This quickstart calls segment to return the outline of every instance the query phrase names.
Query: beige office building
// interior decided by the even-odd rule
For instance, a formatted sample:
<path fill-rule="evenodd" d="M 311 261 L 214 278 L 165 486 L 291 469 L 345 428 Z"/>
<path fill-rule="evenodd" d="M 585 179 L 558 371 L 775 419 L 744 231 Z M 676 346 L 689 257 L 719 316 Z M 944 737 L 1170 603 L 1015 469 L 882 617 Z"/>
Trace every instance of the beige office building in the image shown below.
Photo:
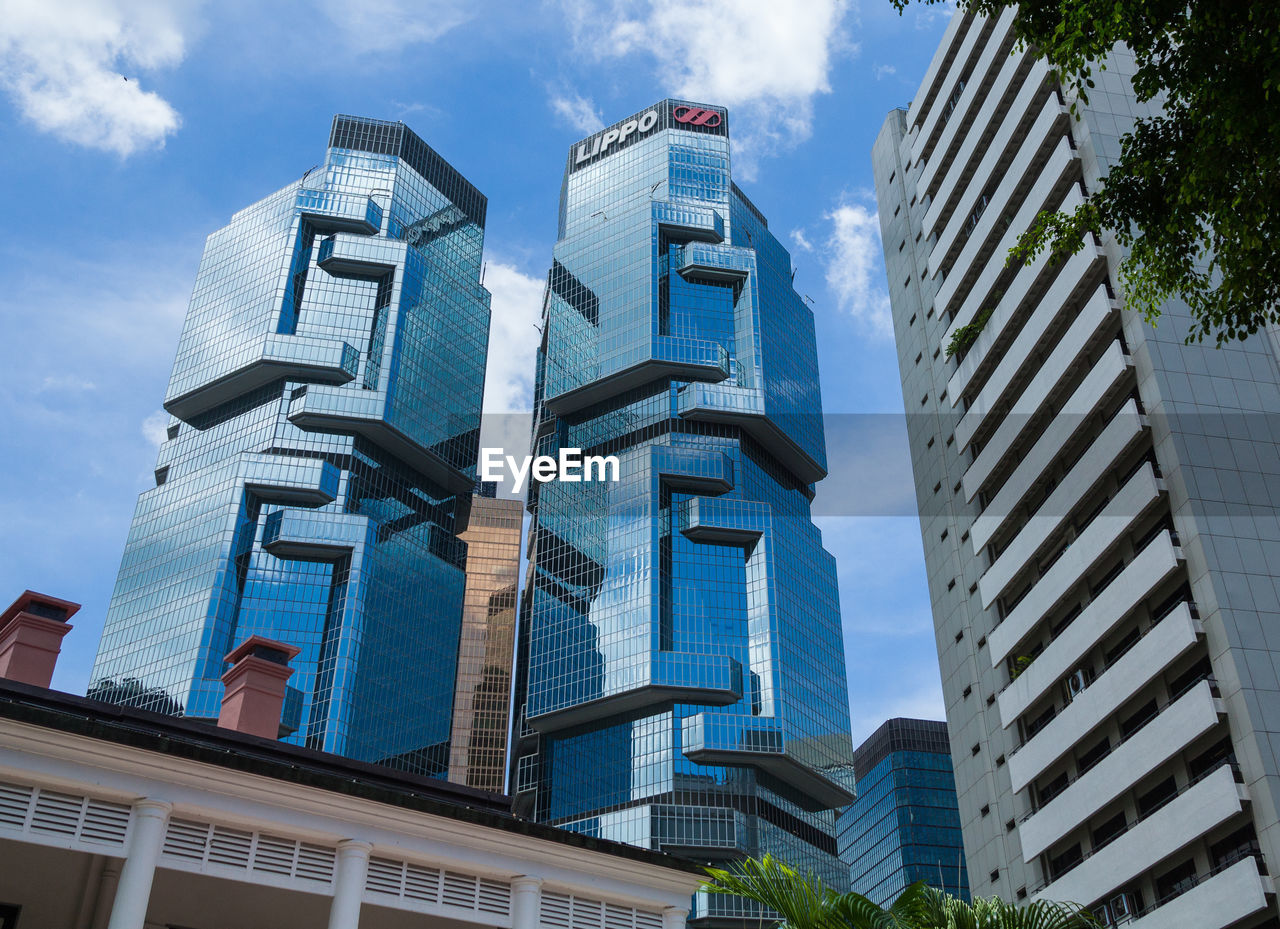
<path fill-rule="evenodd" d="M 468 546 L 463 616 L 454 703 L 448 779 L 453 782 L 496 792 L 503 791 L 506 768 L 516 603 L 524 503 L 519 500 L 497 498 L 476 493 L 472 498 L 467 528 L 458 535 Z"/>
<path fill-rule="evenodd" d="M 875 181 L 966 853 L 973 894 L 1068 900 L 1092 906 L 1105 922 L 1152 929 L 1278 926 L 1272 876 L 1280 862 L 1280 518 L 1280 369 L 1274 332 L 1224 347 L 1183 345 L 1188 310 L 1171 303 L 1156 329 L 1122 308 L 1117 270 L 1125 254 L 1110 235 L 1090 240 L 1069 260 L 1005 264 L 1011 246 L 1042 209 L 1071 209 L 1098 186 L 1134 117 L 1149 111 L 1127 84 L 1134 62 L 1124 50 L 1111 57 L 1078 121 L 1045 61 L 1014 48 L 1012 9 L 996 20 L 956 14 L 909 108 L 890 112 L 873 150 Z"/>

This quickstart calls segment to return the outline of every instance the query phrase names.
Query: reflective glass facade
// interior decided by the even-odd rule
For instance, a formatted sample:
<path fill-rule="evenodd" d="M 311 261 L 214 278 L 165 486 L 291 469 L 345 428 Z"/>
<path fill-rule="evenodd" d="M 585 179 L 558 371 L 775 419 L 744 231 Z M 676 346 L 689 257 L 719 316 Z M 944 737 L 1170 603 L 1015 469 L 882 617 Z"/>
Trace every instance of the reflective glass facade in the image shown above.
<path fill-rule="evenodd" d="M 506 771 L 516 607 L 524 507 L 520 500 L 495 498 L 493 484 L 482 484 L 471 500 L 467 526 L 460 536 L 467 545 L 467 555 L 463 618 L 453 710 L 449 779 L 454 782 L 502 793 Z"/>
<path fill-rule="evenodd" d="M 814 483 L 826 474 L 813 314 L 790 286 L 791 258 L 731 177 L 727 112 L 667 99 L 573 146 L 563 179 L 558 240 L 548 278 L 535 395 L 534 446 L 550 456 L 563 447 L 619 457 L 621 480 L 614 482 L 534 484 L 530 490 L 529 580 L 522 598 L 513 791 L 518 812 L 577 831 L 708 860 L 772 853 L 843 887 L 849 874 L 836 858 L 835 809 L 848 803 L 849 724 L 835 565 L 809 515 Z M 757 920 L 730 897 L 697 900 L 690 919 Z"/>
<path fill-rule="evenodd" d="M 969 888 L 947 730 L 945 722 L 898 718 L 887 721 L 854 753 L 857 794 L 855 802 L 840 814 L 838 826 L 841 857 L 850 864 L 851 889 L 886 907 L 912 883 L 922 881 L 968 900 Z"/>
<path fill-rule="evenodd" d="M 368 761 L 385 761 L 420 773 L 441 774 L 447 766 L 467 548 L 458 535 L 473 483 L 489 319 L 489 295 L 479 284 L 486 199 L 402 123 L 335 117 L 324 164 L 240 213 L 207 240 L 164 405 L 173 416 L 156 467 L 156 487 L 140 495 L 100 646 L 89 695 L 197 717 L 216 718 L 222 693 L 223 655 L 255 633 L 299 646 L 281 725 L 290 741 Z"/>

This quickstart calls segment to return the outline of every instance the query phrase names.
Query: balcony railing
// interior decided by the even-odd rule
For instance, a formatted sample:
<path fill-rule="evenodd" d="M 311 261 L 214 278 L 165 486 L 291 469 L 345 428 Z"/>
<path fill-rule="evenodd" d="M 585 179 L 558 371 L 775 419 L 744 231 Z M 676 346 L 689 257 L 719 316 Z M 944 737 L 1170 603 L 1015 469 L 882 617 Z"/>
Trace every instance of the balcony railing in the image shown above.
<path fill-rule="evenodd" d="M 1121 829 L 1083 853 L 1080 859 L 1063 869 L 1056 872 L 1033 888 L 1030 893 L 1035 894 L 1069 874 L 1086 861 L 1153 816 L 1179 796 L 1183 795 L 1195 786 L 1215 774 L 1225 766 L 1230 768 L 1237 783 L 1243 783 L 1243 775 L 1237 763 L 1231 760 L 1227 760 L 1213 767 L 1188 781 L 1185 785 L 1161 800 L 1158 804 Z"/>
<path fill-rule="evenodd" d="M 1206 672 L 1193 678 L 1167 699 L 1135 729 L 1104 751 L 1100 753 L 1078 769 L 1076 777 L 1068 779 L 1062 788 L 1054 791 L 1053 798 L 1058 796 L 1104 759 L 1145 730 L 1148 725 L 1179 699 L 1200 683 L 1206 681 L 1210 683 L 1210 692 L 1213 697 L 1220 697 L 1216 678 L 1210 673 Z M 1041 803 L 1033 802 L 1031 809 L 1020 817 L 1019 822 L 1024 822 L 1046 807 L 1053 797 Z"/>

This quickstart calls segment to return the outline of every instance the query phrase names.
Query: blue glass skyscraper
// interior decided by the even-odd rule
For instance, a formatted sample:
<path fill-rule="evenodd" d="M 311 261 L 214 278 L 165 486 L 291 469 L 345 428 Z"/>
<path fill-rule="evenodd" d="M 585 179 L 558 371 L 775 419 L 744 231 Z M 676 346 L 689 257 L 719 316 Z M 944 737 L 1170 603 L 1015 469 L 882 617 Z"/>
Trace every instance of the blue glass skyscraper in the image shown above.
<path fill-rule="evenodd" d="M 441 773 L 447 764 L 467 547 L 459 539 L 474 478 L 489 320 L 489 295 L 479 284 L 486 198 L 403 124 L 336 116 L 324 165 L 241 212 L 207 240 L 164 404 L 172 416 L 156 467 L 156 485 L 139 498 L 103 634 L 89 694 L 197 717 L 217 717 L 224 655 L 250 635 L 258 634 L 300 646 L 282 723 L 290 741 L 368 761 L 386 761 L 420 773 Z"/>
<path fill-rule="evenodd" d="M 791 258 L 731 177 L 728 115 L 723 109 L 667 99 L 571 147 L 563 179 L 558 236 L 546 291 L 535 394 L 535 452 L 555 456 L 562 447 L 619 457 L 618 482 L 550 482 L 531 486 L 530 579 L 522 599 L 513 790 L 518 811 L 566 828 L 706 860 L 772 853 L 841 887 L 849 876 L 836 857 L 835 808 L 848 803 L 849 720 L 835 566 L 809 516 L 814 484 L 826 474 L 813 314 L 791 287 Z M 737 921 L 748 915 L 731 897 L 700 898 L 690 918 Z"/>
<path fill-rule="evenodd" d="M 969 888 L 948 732 L 946 722 L 895 717 L 882 724 L 854 753 L 857 798 L 838 818 L 841 857 L 850 864 L 851 889 L 882 906 L 889 906 L 910 884 L 921 881 L 968 900 Z"/>

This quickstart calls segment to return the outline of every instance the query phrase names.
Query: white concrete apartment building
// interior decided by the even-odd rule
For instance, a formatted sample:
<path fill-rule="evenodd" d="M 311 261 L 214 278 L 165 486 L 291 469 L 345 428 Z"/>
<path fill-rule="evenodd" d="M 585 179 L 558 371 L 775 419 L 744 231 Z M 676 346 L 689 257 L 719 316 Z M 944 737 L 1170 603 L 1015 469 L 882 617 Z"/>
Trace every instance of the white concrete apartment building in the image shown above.
<path fill-rule="evenodd" d="M 1279 927 L 1272 876 L 1280 866 L 1280 372 L 1275 332 L 1224 347 L 1183 345 L 1187 308 L 1171 304 L 1155 329 L 1120 306 L 1117 269 L 1124 253 L 1111 238 L 1090 239 L 1077 255 L 1055 266 L 1046 256 L 1006 266 L 1009 249 L 1041 209 L 1070 209 L 1096 188 L 1133 117 L 1145 111 L 1129 90 L 1132 56 L 1116 52 L 1077 122 L 1044 60 L 1014 49 L 1012 10 L 995 20 L 956 14 L 909 109 L 891 111 L 873 149 L 875 183 L 966 852 L 974 895 L 1067 900 L 1091 906 L 1105 922 L 1145 928 Z M 946 351 L 958 329 L 977 323 L 981 333 L 951 358 Z"/>

